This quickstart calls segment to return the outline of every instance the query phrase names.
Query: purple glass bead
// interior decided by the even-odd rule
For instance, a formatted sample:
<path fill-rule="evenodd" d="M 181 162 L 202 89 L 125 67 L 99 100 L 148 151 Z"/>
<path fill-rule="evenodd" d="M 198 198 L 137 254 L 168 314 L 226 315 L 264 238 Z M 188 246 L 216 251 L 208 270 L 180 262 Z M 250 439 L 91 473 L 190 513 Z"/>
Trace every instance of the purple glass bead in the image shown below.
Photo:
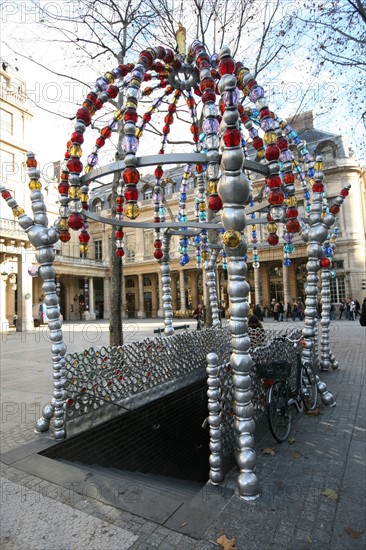
<path fill-rule="evenodd" d="M 224 92 L 222 95 L 222 97 L 226 106 L 233 106 L 237 104 L 238 98 L 238 94 L 237 90 L 232 91 Z"/>
<path fill-rule="evenodd" d="M 116 68 L 111 71 L 112 73 L 115 77 L 116 78 L 120 78 L 122 74 L 121 70 L 118 68 Z"/>
<path fill-rule="evenodd" d="M 108 123 L 108 127 L 112 130 L 116 128 L 118 123 L 118 121 L 114 119 L 111 119 Z"/>
<path fill-rule="evenodd" d="M 292 130 L 292 126 L 288 124 L 284 127 L 283 131 L 287 136 Z"/>
<path fill-rule="evenodd" d="M 271 130 L 275 128 L 277 124 L 275 120 L 270 117 L 268 117 L 261 120 L 261 127 L 263 131 Z"/>
<path fill-rule="evenodd" d="M 136 153 L 138 148 L 138 142 L 137 138 L 133 136 L 128 135 L 123 137 L 122 142 L 122 150 L 125 152 L 129 152 Z"/>
<path fill-rule="evenodd" d="M 306 162 L 310 162 L 311 158 L 310 154 L 307 154 L 303 156 L 303 161 Z"/>
<path fill-rule="evenodd" d="M 280 154 L 280 159 L 282 162 L 286 162 L 286 161 L 290 162 L 292 158 L 292 154 L 290 150 L 289 149 L 282 151 Z"/>
<path fill-rule="evenodd" d="M 96 81 L 96 85 L 102 90 L 100 91 L 104 91 L 108 88 L 109 84 L 108 80 L 103 77 L 99 77 Z"/>
<path fill-rule="evenodd" d="M 211 56 L 210 62 L 213 68 L 215 68 L 217 67 L 219 62 L 218 59 L 218 54 L 216 53 Z"/>
<path fill-rule="evenodd" d="M 218 120 L 213 118 L 209 118 L 205 120 L 204 120 L 202 128 L 203 128 L 203 130 L 206 134 L 217 133 L 219 128 L 219 122 L 217 121 Z"/>
<path fill-rule="evenodd" d="M 249 98 L 253 103 L 264 96 L 264 89 L 260 86 L 254 86 L 250 91 L 249 96 Z"/>
<path fill-rule="evenodd" d="M 156 193 L 152 195 L 154 196 L 152 197 L 154 202 L 156 203 L 160 203 L 162 198 L 162 195 L 160 193 Z"/>
<path fill-rule="evenodd" d="M 285 242 L 290 243 L 291 243 L 293 238 L 293 234 L 287 232 L 283 232 L 283 235 L 282 236 Z"/>
<path fill-rule="evenodd" d="M 97 164 L 98 160 L 98 156 L 95 154 L 90 154 L 87 158 L 88 164 L 91 166 L 95 166 Z"/>
<path fill-rule="evenodd" d="M 258 132 L 256 128 L 255 129 L 254 127 L 249 130 L 249 134 L 251 138 L 254 138 L 258 136 Z"/>

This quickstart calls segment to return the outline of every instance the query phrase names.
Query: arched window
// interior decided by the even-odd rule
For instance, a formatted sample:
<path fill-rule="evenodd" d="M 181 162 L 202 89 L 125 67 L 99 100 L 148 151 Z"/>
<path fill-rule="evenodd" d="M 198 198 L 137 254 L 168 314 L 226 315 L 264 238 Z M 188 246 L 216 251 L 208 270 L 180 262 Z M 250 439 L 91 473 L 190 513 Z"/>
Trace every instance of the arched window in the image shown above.
<path fill-rule="evenodd" d="M 131 278 L 127 278 L 125 284 L 126 288 L 133 288 L 135 287 L 135 283 L 133 279 Z"/>
<path fill-rule="evenodd" d="M 152 286 L 151 279 L 149 277 L 145 276 L 143 278 L 143 286 L 146 287 L 144 286 L 148 287 Z"/>
<path fill-rule="evenodd" d="M 102 210 L 102 203 L 101 199 L 98 198 L 94 200 L 92 204 L 92 211 L 94 212 L 98 212 Z"/>

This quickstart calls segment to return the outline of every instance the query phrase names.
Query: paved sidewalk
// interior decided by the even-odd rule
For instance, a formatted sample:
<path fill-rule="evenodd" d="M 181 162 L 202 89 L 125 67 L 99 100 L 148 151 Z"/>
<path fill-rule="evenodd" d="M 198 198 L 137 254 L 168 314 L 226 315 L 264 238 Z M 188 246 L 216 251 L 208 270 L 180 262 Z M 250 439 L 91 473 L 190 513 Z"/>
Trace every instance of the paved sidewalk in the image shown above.
<path fill-rule="evenodd" d="M 366 346 L 366 332 L 357 322 L 337 321 L 332 323 L 332 349 L 340 364 L 340 370 L 319 374 L 337 400 L 337 407 L 322 410 L 320 416 L 298 416 L 294 424 L 291 443 L 276 444 L 268 430 L 261 430 L 257 438 L 257 474 L 261 487 L 261 497 L 254 502 L 248 503 L 240 500 L 236 494 L 218 505 L 218 513 L 204 535 L 198 540 L 102 502 L 93 494 L 80 494 L 2 463 L 1 524 L 1 546 L 4 550 L 17 549 L 77 550 L 87 548 L 91 550 L 150 550 L 156 548 L 163 550 L 218 549 L 216 539 L 223 532 L 230 538 L 236 537 L 238 550 L 254 550 L 279 549 L 356 550 L 365 548 L 365 396 L 364 385 Z M 1 453 L 5 453 L 28 441 L 47 442 L 51 434 L 33 434 L 34 423 L 52 393 L 52 383 L 50 345 L 44 332 L 35 332 L 26 336 L 16 333 L 10 334 L 2 341 L 1 352 Z M 65 326 L 65 338 L 69 352 L 108 343 L 108 325 L 101 323 L 93 327 L 81 324 Z M 131 340 L 145 337 L 162 322 L 129 320 Z M 208 493 L 200 504 L 205 510 L 213 506 Z M 235 488 L 235 471 L 227 478 L 227 489 Z M 262 449 L 274 449 L 273 454 L 263 453 Z"/>

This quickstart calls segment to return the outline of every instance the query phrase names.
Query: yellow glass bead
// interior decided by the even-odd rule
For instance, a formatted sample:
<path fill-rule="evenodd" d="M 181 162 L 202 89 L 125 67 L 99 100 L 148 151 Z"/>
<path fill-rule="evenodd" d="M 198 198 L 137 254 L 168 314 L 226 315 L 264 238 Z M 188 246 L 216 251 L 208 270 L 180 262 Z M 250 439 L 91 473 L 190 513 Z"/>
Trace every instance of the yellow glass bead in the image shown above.
<path fill-rule="evenodd" d="M 143 130 L 140 128 L 136 128 L 136 130 L 135 134 L 136 138 L 140 139 L 141 138 L 143 134 Z"/>
<path fill-rule="evenodd" d="M 287 206 L 289 207 L 293 207 L 297 205 L 297 200 L 296 196 L 288 196 L 285 201 Z"/>
<path fill-rule="evenodd" d="M 117 121 L 119 121 L 123 119 L 124 111 L 122 110 L 117 110 L 115 113 L 113 118 Z"/>
<path fill-rule="evenodd" d="M 73 199 L 77 197 L 80 191 L 80 187 L 74 186 L 70 186 L 69 191 L 68 193 L 69 197 Z"/>
<path fill-rule="evenodd" d="M 299 165 L 298 161 L 294 159 L 293 158 L 292 163 L 293 168 L 294 168 Z"/>
<path fill-rule="evenodd" d="M 137 218 L 139 214 L 139 206 L 135 203 L 129 203 L 125 205 L 125 209 L 124 210 L 125 216 L 132 220 Z"/>
<path fill-rule="evenodd" d="M 264 141 L 267 145 L 272 143 L 276 143 L 277 138 L 277 134 L 276 133 L 271 131 L 267 131 L 264 135 Z"/>
<path fill-rule="evenodd" d="M 82 155 L 82 150 L 80 146 L 78 145 L 72 145 L 69 149 L 70 156 L 75 157 L 76 157 L 80 158 Z"/>
<path fill-rule="evenodd" d="M 265 157 L 265 151 L 263 147 L 262 149 L 258 150 L 257 153 L 257 157 L 260 158 L 260 159 Z"/>
<path fill-rule="evenodd" d="M 209 260 L 210 256 L 209 252 L 205 251 L 201 253 L 201 256 L 202 260 Z"/>
<path fill-rule="evenodd" d="M 69 229 L 68 222 L 68 220 L 64 218 L 61 218 L 58 222 L 58 228 L 61 230 L 65 230 Z"/>
<path fill-rule="evenodd" d="M 245 74 L 246 74 L 250 71 L 248 70 L 250 69 L 243 67 L 240 69 L 239 70 L 237 75 L 238 79 L 238 80 L 242 80 L 244 78 Z"/>
<path fill-rule="evenodd" d="M 184 172 L 182 178 L 187 180 L 189 177 L 191 175 L 186 172 Z"/>
<path fill-rule="evenodd" d="M 80 252 L 85 254 L 89 252 L 89 246 L 84 244 L 81 244 L 80 247 Z"/>
<path fill-rule="evenodd" d="M 276 233 L 277 231 L 277 224 L 273 223 L 269 223 L 268 225 L 267 223 L 267 228 L 269 233 Z"/>
<path fill-rule="evenodd" d="M 316 171 L 323 171 L 324 169 L 324 163 L 322 162 L 315 162 L 314 167 Z"/>
<path fill-rule="evenodd" d="M 42 183 L 37 180 L 31 180 L 29 183 L 29 189 L 32 190 L 38 190 L 42 189 Z"/>
<path fill-rule="evenodd" d="M 217 193 L 217 181 L 208 181 L 207 186 L 207 191 L 209 194 L 213 194 Z"/>
<path fill-rule="evenodd" d="M 115 82 L 115 78 L 113 74 L 114 73 L 108 72 L 107 71 L 104 75 L 104 79 L 105 77 L 111 85 L 113 83 Z"/>
<path fill-rule="evenodd" d="M 280 122 L 279 125 L 281 129 L 283 129 L 287 126 L 287 122 L 284 120 Z"/>
<path fill-rule="evenodd" d="M 200 202 L 202 203 L 199 203 L 199 211 L 205 211 L 206 209 L 206 204 L 204 202 Z"/>
<path fill-rule="evenodd" d="M 85 202 L 87 203 L 89 199 L 89 198 L 88 194 L 83 193 L 79 193 L 79 195 L 78 196 L 81 202 Z"/>
<path fill-rule="evenodd" d="M 84 170 L 84 174 L 85 172 L 86 174 L 92 171 L 93 169 L 93 167 L 89 165 L 87 165 Z"/>
<path fill-rule="evenodd" d="M 312 177 L 309 181 L 309 183 L 311 186 L 314 185 L 315 181 Z"/>
<path fill-rule="evenodd" d="M 254 225 L 255 224 L 251 225 L 251 231 L 255 231 L 256 230 L 256 226 Z"/>
<path fill-rule="evenodd" d="M 172 67 L 169 66 L 171 65 L 166 65 L 165 64 L 164 69 L 167 73 L 170 73 L 172 71 Z"/>
<path fill-rule="evenodd" d="M 134 86 L 138 88 L 140 88 L 141 84 L 141 80 L 139 78 L 135 77 L 133 78 L 132 78 L 129 84 L 129 85 Z"/>
<path fill-rule="evenodd" d="M 223 243 L 230 248 L 234 248 L 238 247 L 241 242 L 241 235 L 238 231 L 232 230 L 228 230 L 223 234 L 222 239 Z"/>
<path fill-rule="evenodd" d="M 137 106 L 137 100 L 135 98 L 131 97 L 126 101 L 126 108 L 136 108 Z"/>
<path fill-rule="evenodd" d="M 24 209 L 19 206 L 15 206 L 17 207 L 12 208 L 13 215 L 16 217 L 19 217 L 25 213 Z"/>

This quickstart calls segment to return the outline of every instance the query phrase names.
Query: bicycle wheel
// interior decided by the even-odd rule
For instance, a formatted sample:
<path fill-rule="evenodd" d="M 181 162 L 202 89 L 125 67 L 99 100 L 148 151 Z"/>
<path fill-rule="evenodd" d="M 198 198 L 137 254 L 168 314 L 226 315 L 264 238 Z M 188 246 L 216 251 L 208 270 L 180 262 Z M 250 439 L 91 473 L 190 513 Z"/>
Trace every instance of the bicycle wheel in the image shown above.
<path fill-rule="evenodd" d="M 288 402 L 287 389 L 285 384 L 282 380 L 277 380 L 270 389 L 268 399 L 268 419 L 271 432 L 275 439 L 279 442 L 284 442 L 288 437 L 291 431 L 292 423 L 292 412 L 291 407 Z"/>
<path fill-rule="evenodd" d="M 316 376 L 313 367 L 310 365 L 302 365 L 302 388 L 301 394 L 305 409 L 308 410 L 313 410 L 317 407 L 318 403 L 318 390 Z"/>

